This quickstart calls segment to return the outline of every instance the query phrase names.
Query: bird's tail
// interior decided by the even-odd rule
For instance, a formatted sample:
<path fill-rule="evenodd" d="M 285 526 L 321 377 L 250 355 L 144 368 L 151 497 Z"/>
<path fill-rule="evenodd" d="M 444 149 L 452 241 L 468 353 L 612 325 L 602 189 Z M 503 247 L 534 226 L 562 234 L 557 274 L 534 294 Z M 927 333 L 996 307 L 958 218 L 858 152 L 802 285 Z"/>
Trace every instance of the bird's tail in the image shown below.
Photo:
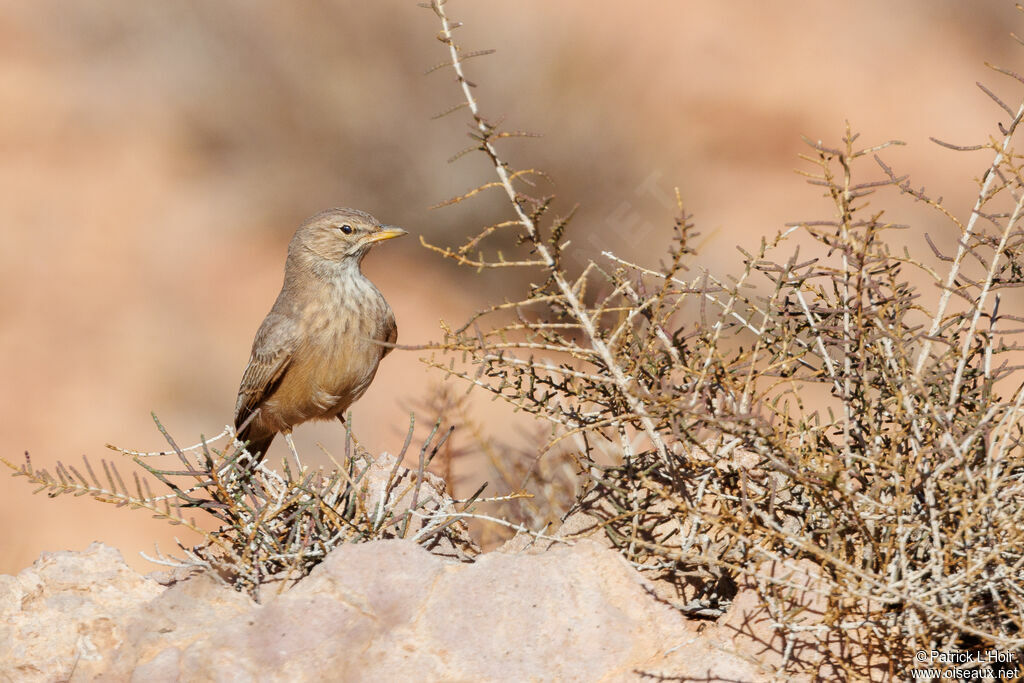
<path fill-rule="evenodd" d="M 265 457 L 265 455 L 276 435 L 275 433 L 266 434 L 260 433 L 253 429 L 251 421 L 250 424 L 246 425 L 237 433 L 237 440 L 243 443 L 249 442 L 245 449 L 255 458 L 256 463 L 260 461 Z"/>

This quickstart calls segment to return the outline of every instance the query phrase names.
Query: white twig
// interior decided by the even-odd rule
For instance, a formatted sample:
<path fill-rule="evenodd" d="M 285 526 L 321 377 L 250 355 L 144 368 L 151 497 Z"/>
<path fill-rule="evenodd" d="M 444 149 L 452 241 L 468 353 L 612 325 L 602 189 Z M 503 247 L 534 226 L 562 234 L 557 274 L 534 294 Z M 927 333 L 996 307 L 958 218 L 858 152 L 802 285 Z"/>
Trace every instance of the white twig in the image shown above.
<path fill-rule="evenodd" d="M 233 427 L 227 425 L 219 434 L 191 446 L 179 448 L 183 452 L 188 452 L 201 450 L 204 445 L 208 445 L 217 441 L 224 437 L 234 433 Z M 155 457 L 175 454 L 174 450 L 165 451 L 147 452 L 136 451 L 115 446 L 108 445 L 108 447 L 126 455 L 140 457 Z"/>
<path fill-rule="evenodd" d="M 1014 120 L 1000 144 L 996 154 L 986 173 L 985 178 L 967 223 L 959 240 L 957 253 L 950 268 L 940 300 L 929 331 L 921 348 L 914 370 L 915 375 L 919 375 L 930 354 L 933 343 L 933 339 L 941 327 L 949 301 L 952 295 L 953 288 L 960 271 L 961 263 L 969 251 L 969 242 L 974 233 L 975 225 L 981 214 L 981 208 L 989 198 L 988 193 L 997 175 L 996 171 L 1011 152 L 1010 145 L 1018 123 L 1024 115 L 1024 103 L 1022 103 L 1017 112 Z"/>

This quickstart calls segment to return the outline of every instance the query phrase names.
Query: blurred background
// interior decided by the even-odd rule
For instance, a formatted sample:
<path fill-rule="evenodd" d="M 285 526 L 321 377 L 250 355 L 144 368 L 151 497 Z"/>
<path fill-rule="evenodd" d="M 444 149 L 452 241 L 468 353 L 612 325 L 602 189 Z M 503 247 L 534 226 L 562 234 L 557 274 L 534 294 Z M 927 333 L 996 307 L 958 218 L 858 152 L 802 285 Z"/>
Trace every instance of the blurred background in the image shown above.
<path fill-rule="evenodd" d="M 423 72 L 446 58 L 434 15 L 411 0 L 275 2 L 264 0 L 165 3 L 1 0 L 0 13 L 0 455 L 19 463 L 28 450 L 37 466 L 117 456 L 104 443 L 151 451 L 167 447 L 149 417 L 154 410 L 182 445 L 216 433 L 229 421 L 252 337 L 280 288 L 286 243 L 303 218 L 327 206 L 357 206 L 414 235 L 374 250 L 363 266 L 394 307 L 403 344 L 435 339 L 440 319 L 458 322 L 488 302 L 518 295 L 498 272 L 478 277 L 421 248 L 417 238 L 454 245 L 484 224 L 504 218 L 496 195 L 433 211 L 429 207 L 491 178 L 482 157 L 445 162 L 469 143 L 465 115 L 431 118 L 461 100 L 450 71 Z M 512 163 L 549 172 L 561 213 L 581 203 L 572 230 L 578 260 L 604 249 L 656 266 L 671 234 L 676 186 L 699 226 L 701 253 L 692 265 L 725 274 L 740 268 L 736 245 L 754 246 L 789 221 L 831 217 L 830 204 L 796 175 L 805 136 L 838 145 L 847 118 L 868 144 L 896 137 L 908 143 L 885 157 L 963 216 L 970 210 L 975 178 L 989 163 L 983 154 L 958 155 L 928 142 L 929 135 L 962 144 L 985 142 L 1002 114 L 973 84 L 982 79 L 1016 107 L 1021 87 L 985 68 L 985 60 L 1023 72 L 1024 52 L 1008 34 L 1024 24 L 1009 0 L 868 0 L 852 3 L 693 0 L 660 2 L 450 0 L 464 48 L 498 50 L 467 65 L 486 114 L 544 137 L 505 143 Z M 194 543 L 187 530 L 85 499 L 48 499 L 0 469 L 0 573 L 15 573 L 45 550 L 80 549 L 95 539 L 118 546 L 134 566 L 150 570 L 137 551 L 173 548 L 173 536 Z M 382 365 L 376 381 L 354 410 L 356 433 L 370 451 L 400 449 L 410 409 L 430 399 L 442 377 L 419 362 L 422 353 L 396 350 Z M 344 430 L 336 423 L 302 427 L 295 436 L 302 452 L 342 451 Z M 934 216 L 904 201 L 892 219 L 920 223 L 943 245 L 956 236 Z M 497 418 L 499 408 L 484 399 L 473 411 L 503 441 L 531 425 Z M 468 460 L 453 481 L 458 494 L 481 484 L 484 469 Z"/>

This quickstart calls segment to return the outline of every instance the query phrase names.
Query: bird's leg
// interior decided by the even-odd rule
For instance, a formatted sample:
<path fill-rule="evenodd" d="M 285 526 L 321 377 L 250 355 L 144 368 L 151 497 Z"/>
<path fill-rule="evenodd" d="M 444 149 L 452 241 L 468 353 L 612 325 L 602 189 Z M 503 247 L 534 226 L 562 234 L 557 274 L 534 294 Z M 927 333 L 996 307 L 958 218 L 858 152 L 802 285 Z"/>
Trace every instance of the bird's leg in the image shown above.
<path fill-rule="evenodd" d="M 351 426 L 349 421 L 346 421 L 345 417 L 342 413 L 338 413 L 336 416 L 339 421 L 346 427 L 346 439 L 351 439 L 353 446 L 358 447 L 359 443 L 355 435 L 352 431 Z M 348 414 L 351 415 L 351 410 Z"/>
<path fill-rule="evenodd" d="M 284 432 L 284 437 L 291 453 L 295 460 L 298 466 L 300 473 L 303 469 L 299 455 L 293 441 L 292 436 L 290 431 L 288 432 Z"/>

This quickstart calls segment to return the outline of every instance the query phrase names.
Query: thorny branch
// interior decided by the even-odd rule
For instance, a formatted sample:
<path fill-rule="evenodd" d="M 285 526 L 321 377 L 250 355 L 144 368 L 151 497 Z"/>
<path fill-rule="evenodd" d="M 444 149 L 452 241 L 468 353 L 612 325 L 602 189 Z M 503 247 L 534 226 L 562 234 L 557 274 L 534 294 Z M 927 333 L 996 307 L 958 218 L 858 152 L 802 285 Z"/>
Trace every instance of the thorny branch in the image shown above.
<path fill-rule="evenodd" d="M 598 333 L 598 324 L 560 268 L 559 259 L 542 238 L 534 218 L 524 208 L 523 201 L 512 184 L 515 174 L 511 174 L 492 143 L 492 138 L 496 132 L 481 114 L 470 83 L 465 77 L 460 50 L 452 35 L 455 26 L 448 19 L 443 0 L 433 0 L 430 6 L 439 18 L 442 27 L 439 38 L 448 48 L 451 60 L 451 65 L 480 135 L 481 148 L 488 156 L 521 226 L 525 230 L 532 247 L 541 258 L 550 276 L 574 317 L 582 326 L 588 342 L 602 359 L 606 370 L 610 373 L 631 411 L 638 416 L 644 430 L 667 467 L 672 467 L 666 445 L 647 409 L 644 398 L 636 395 L 637 383 L 625 374 L 608 346 Z M 628 448 L 628 441 L 623 437 L 623 446 Z"/>
<path fill-rule="evenodd" d="M 679 607 L 696 616 L 716 616 L 727 606 L 739 574 L 755 580 L 786 648 L 787 665 L 827 678 L 854 665 L 825 657 L 813 665 L 796 657 L 793 645 L 810 633 L 827 633 L 855 653 L 884 656 L 902 676 L 919 648 L 1023 647 L 1021 614 L 1024 602 L 1024 391 L 1019 358 L 1024 316 L 1001 291 L 1024 285 L 1024 184 L 1013 144 L 1024 110 L 981 88 L 1011 120 L 989 144 L 945 147 L 994 152 L 968 220 L 894 172 L 881 158 L 895 142 L 861 146 L 849 126 L 839 146 L 810 141 L 808 181 L 833 203 L 833 217 L 796 223 L 742 255 L 743 267 L 737 277 L 684 276 L 694 230 L 681 202 L 666 260 L 659 268 L 635 264 L 608 252 L 572 276 L 562 262 L 568 220 L 546 218 L 554 198 L 533 196 L 496 149 L 501 132 L 482 115 L 443 0 L 426 3 L 442 23 L 440 35 L 465 106 L 472 119 L 475 148 L 486 155 L 498 178 L 455 201 L 492 189 L 502 189 L 515 216 L 495 221 L 457 248 L 430 248 L 473 268 L 540 267 L 546 279 L 524 297 L 485 309 L 460 328 L 444 327 L 445 339 L 432 348 L 467 356 L 471 370 L 432 357 L 427 362 L 545 420 L 554 430 L 538 447 L 538 456 L 574 444 L 563 456 L 579 465 L 585 484 L 573 513 L 588 516 L 635 567 L 676 587 Z M 875 202 L 902 194 L 932 207 L 959 232 L 955 253 L 947 255 L 929 238 L 934 260 L 890 252 L 887 235 L 909 227 L 888 220 Z M 766 561 L 794 567 L 804 559 L 821 570 L 815 590 L 826 605 L 824 621 L 807 626 L 784 578 L 764 578 L 758 571 Z M 503 230 L 515 230 L 525 256 L 488 255 L 488 242 Z M 797 232 L 808 236 L 817 249 L 777 254 Z M 883 177 L 864 178 L 863 162 L 873 158 Z"/>

